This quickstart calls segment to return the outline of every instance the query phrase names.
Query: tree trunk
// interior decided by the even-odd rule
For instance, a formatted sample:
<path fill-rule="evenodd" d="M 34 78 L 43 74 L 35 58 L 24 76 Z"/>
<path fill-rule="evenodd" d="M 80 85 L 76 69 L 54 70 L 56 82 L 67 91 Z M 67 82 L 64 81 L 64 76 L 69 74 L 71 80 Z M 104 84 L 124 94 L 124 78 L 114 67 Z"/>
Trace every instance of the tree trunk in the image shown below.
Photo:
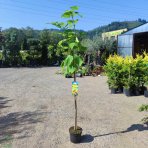
<path fill-rule="evenodd" d="M 75 107 L 75 123 L 74 130 L 77 130 L 77 97 L 78 96 L 74 95 L 74 99 Z M 74 73 L 74 82 L 76 82 L 76 73 Z"/>
<path fill-rule="evenodd" d="M 75 128 L 73 129 L 77 130 L 77 96 L 74 96 L 75 104 Z"/>

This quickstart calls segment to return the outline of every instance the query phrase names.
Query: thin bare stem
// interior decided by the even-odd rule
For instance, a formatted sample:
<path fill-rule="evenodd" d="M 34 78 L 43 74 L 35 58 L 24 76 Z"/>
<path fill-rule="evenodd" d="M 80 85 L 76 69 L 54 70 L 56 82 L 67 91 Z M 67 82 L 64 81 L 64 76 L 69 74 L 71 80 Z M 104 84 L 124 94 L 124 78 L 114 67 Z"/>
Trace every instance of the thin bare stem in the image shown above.
<path fill-rule="evenodd" d="M 74 130 L 77 130 L 77 96 L 74 96 L 75 104 L 75 125 Z"/>

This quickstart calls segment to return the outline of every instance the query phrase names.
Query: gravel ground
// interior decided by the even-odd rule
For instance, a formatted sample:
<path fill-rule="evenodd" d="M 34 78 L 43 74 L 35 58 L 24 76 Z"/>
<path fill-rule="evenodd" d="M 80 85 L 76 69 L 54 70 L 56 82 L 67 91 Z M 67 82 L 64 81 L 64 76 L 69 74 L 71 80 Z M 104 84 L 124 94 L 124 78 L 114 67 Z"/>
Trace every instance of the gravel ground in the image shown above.
<path fill-rule="evenodd" d="M 90 77 L 78 78 L 79 86 L 78 109 L 78 125 L 83 128 L 83 139 L 81 144 L 74 144 L 70 143 L 68 130 L 70 126 L 73 126 L 74 122 L 74 101 L 71 92 L 71 85 L 72 79 L 66 79 L 61 75 L 54 74 L 60 68 L 16 68 L 2 69 L 1 67 L 0 72 L 0 148 L 148 148 L 148 127 L 147 127 L 141 123 L 141 119 L 146 116 L 145 112 L 140 113 L 137 109 L 142 104 L 148 103 L 148 100 L 142 96 L 128 98 L 122 94 L 111 95 L 106 82 L 107 78 L 105 76 L 95 77 Z"/>

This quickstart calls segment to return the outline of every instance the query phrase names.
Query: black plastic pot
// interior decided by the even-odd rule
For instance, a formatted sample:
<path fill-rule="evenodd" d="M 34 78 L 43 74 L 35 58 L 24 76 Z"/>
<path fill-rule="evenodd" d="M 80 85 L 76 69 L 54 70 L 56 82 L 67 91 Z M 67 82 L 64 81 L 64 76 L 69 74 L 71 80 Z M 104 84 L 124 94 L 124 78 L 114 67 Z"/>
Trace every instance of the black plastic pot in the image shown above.
<path fill-rule="evenodd" d="M 123 87 L 119 87 L 118 89 L 118 93 L 123 93 Z"/>
<path fill-rule="evenodd" d="M 147 97 L 148 97 L 148 90 L 145 90 L 144 92 L 144 96 Z"/>
<path fill-rule="evenodd" d="M 117 92 L 117 88 L 111 88 L 111 94 L 116 94 Z"/>
<path fill-rule="evenodd" d="M 148 90 L 147 89 L 145 86 L 141 86 L 139 89 L 141 95 L 144 95 L 144 91 Z"/>
<path fill-rule="evenodd" d="M 81 141 L 81 139 L 82 135 L 81 137 L 82 132 L 82 128 L 81 127 L 77 127 L 77 130 L 74 129 L 74 126 L 69 128 L 70 137 L 70 141 L 73 143 L 80 143 Z"/>
<path fill-rule="evenodd" d="M 67 74 L 66 74 L 65 78 L 72 78 L 72 76 Z"/>
<path fill-rule="evenodd" d="M 134 88 L 133 91 L 133 95 L 135 96 L 139 96 L 140 94 L 140 88 Z"/>
<path fill-rule="evenodd" d="M 134 94 L 133 95 L 133 90 L 130 88 L 126 89 L 125 87 L 123 90 L 123 92 L 124 94 L 129 97 L 129 96 L 133 96 Z"/>

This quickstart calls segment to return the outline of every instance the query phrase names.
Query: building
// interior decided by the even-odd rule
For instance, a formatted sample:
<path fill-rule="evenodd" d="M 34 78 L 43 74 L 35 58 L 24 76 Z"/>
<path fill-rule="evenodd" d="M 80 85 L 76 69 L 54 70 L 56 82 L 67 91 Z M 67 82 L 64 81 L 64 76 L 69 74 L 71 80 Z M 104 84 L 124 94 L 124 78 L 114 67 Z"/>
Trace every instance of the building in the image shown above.
<path fill-rule="evenodd" d="M 118 54 L 125 57 L 126 56 L 131 56 L 135 57 L 137 53 L 138 54 L 142 54 L 144 51 L 148 52 L 148 23 L 145 24 L 130 30 L 125 33 L 122 34 L 118 36 Z"/>
<path fill-rule="evenodd" d="M 120 35 L 122 33 L 127 31 L 127 29 L 119 29 L 121 30 L 117 30 L 108 32 L 102 33 L 102 38 L 103 40 L 107 39 L 111 39 L 111 38 L 116 40 L 118 35 Z"/>

